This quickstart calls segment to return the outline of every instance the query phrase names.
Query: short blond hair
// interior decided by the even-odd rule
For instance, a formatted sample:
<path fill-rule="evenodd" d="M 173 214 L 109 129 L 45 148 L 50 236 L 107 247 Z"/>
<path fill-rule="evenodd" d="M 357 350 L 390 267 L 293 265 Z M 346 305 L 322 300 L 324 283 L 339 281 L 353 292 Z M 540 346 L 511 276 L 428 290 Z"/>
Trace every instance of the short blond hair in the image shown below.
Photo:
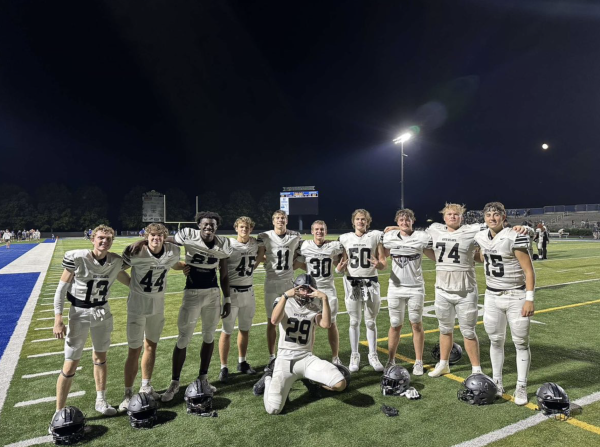
<path fill-rule="evenodd" d="M 163 224 L 159 223 L 151 223 L 143 230 L 145 231 L 144 238 L 144 239 L 148 239 L 150 234 L 153 233 L 161 234 L 166 238 L 169 234 L 168 230 Z"/>
<path fill-rule="evenodd" d="M 410 209 L 401 209 L 396 212 L 396 213 L 394 221 L 397 222 L 399 218 L 399 217 L 403 216 L 408 218 L 414 222 L 416 221 L 416 218 L 414 212 Z"/>
<path fill-rule="evenodd" d="M 277 210 L 273 213 L 272 218 L 273 221 L 277 215 L 282 215 L 286 217 L 286 221 L 287 219 L 287 214 L 282 210 Z"/>
<path fill-rule="evenodd" d="M 446 212 L 450 210 L 454 210 L 458 212 L 461 216 L 465 214 L 467 210 L 465 206 L 465 205 L 454 203 L 446 203 L 445 206 L 440 212 L 444 216 Z"/>
<path fill-rule="evenodd" d="M 311 225 L 311 231 L 313 230 L 315 225 L 322 225 L 324 227 L 325 231 L 327 231 L 327 227 L 326 223 L 322 220 L 315 220 Z"/>
<path fill-rule="evenodd" d="M 93 229 L 91 239 L 93 240 L 98 232 L 110 233 L 112 237 L 112 241 L 114 241 L 115 237 L 115 232 L 113 228 L 109 226 L 105 225 L 100 225 Z"/>
<path fill-rule="evenodd" d="M 247 225 L 252 231 L 253 227 L 254 229 L 255 223 L 250 217 L 245 216 L 241 216 L 235 220 L 233 227 L 237 230 L 238 225 L 243 223 Z"/>
<path fill-rule="evenodd" d="M 352 218 L 351 217 L 353 229 L 354 227 L 354 223 L 355 217 L 359 214 L 363 214 L 365 217 L 367 221 L 367 229 L 369 228 L 372 221 L 372 218 L 370 214 L 367 210 L 363 209 L 356 209 L 353 213 Z"/>

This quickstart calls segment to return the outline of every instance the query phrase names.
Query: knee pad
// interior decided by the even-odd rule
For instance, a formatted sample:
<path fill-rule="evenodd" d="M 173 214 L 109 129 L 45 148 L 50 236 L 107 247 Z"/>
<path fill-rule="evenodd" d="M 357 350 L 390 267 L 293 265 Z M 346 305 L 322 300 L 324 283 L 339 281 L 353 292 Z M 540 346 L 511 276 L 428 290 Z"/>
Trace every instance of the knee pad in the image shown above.
<path fill-rule="evenodd" d="M 359 327 L 359 321 L 357 319 L 351 318 L 350 321 L 350 327 L 354 329 L 355 329 Z"/>
<path fill-rule="evenodd" d="M 177 341 L 176 345 L 178 349 L 183 349 L 187 348 L 188 345 L 191 340 L 191 336 L 186 335 L 182 335 L 180 334 Z"/>
<path fill-rule="evenodd" d="M 101 366 L 106 364 L 107 362 L 106 360 L 102 362 L 93 362 L 94 366 Z"/>
<path fill-rule="evenodd" d="M 374 320 L 367 320 L 365 321 L 366 327 L 370 330 L 376 330 L 376 325 Z"/>
<path fill-rule="evenodd" d="M 390 323 L 391 327 L 396 328 L 402 325 L 402 323 L 399 318 L 395 317 L 394 317 L 390 319 Z"/>
<path fill-rule="evenodd" d="M 443 325 L 440 321 L 439 326 L 440 333 L 445 335 L 452 334 L 454 329 L 454 327 L 453 326 L 449 326 Z"/>
<path fill-rule="evenodd" d="M 516 350 L 525 350 L 529 349 L 529 342 L 528 338 L 521 337 L 515 336 L 513 335 L 512 339 L 515 346 Z"/>
<path fill-rule="evenodd" d="M 209 333 L 205 333 L 203 332 L 202 334 L 204 342 L 209 344 L 214 342 L 214 332 Z"/>
<path fill-rule="evenodd" d="M 467 339 L 472 340 L 477 339 L 474 328 L 470 327 L 460 327 L 461 334 L 462 334 L 465 339 Z"/>
<path fill-rule="evenodd" d="M 501 334 L 489 334 L 489 339 L 492 346 L 499 348 L 503 348 L 505 343 L 505 337 Z"/>
<path fill-rule="evenodd" d="M 74 377 L 76 373 L 74 371 L 74 373 L 69 375 L 65 374 L 63 370 L 61 369 L 60 373 L 64 378 L 69 379 Z"/>

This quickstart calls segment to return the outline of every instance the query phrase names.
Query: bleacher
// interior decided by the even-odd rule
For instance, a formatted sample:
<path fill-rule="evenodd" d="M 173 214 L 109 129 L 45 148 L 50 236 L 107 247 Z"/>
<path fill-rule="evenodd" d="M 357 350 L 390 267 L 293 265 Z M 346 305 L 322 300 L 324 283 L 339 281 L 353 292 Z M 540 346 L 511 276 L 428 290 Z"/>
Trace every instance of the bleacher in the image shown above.
<path fill-rule="evenodd" d="M 564 232 L 563 237 L 568 234 L 568 229 L 575 229 L 586 228 L 590 230 L 594 228 L 594 223 L 600 222 L 600 204 L 587 204 L 583 205 L 570 205 L 548 206 L 540 208 L 529 208 L 507 209 L 507 220 L 513 225 L 518 225 L 526 221 L 535 223 L 543 221 L 550 232 L 550 237 L 558 237 L 558 230 L 563 228 Z"/>

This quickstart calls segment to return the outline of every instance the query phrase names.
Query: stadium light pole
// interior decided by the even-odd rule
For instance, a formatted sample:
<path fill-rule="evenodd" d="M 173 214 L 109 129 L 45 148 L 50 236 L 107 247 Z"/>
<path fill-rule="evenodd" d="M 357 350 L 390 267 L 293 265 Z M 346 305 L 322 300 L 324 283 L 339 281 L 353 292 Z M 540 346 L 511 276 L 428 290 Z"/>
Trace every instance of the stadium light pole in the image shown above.
<path fill-rule="evenodd" d="M 401 209 L 404 209 L 404 159 L 405 155 L 403 149 L 404 143 L 411 139 L 413 136 L 413 132 L 405 132 L 398 137 L 393 140 L 394 144 L 401 144 Z"/>

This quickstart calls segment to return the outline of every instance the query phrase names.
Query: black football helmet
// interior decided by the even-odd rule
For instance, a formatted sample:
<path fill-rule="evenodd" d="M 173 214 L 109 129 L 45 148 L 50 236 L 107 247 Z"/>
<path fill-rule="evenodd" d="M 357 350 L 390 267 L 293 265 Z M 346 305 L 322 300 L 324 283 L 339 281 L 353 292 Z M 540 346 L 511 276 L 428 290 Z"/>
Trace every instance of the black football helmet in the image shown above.
<path fill-rule="evenodd" d="M 56 412 L 50 424 L 50 432 L 56 445 L 71 445 L 77 443 L 83 438 L 86 421 L 82 412 L 76 407 L 72 406 L 68 406 Z"/>
<path fill-rule="evenodd" d="M 453 343 L 452 349 L 450 353 L 449 362 L 450 365 L 454 365 L 460 361 L 462 357 L 462 348 L 458 343 Z M 436 362 L 440 362 L 440 347 L 439 343 L 436 343 L 431 352 L 432 357 L 434 358 Z"/>
<path fill-rule="evenodd" d="M 204 393 L 203 391 L 202 384 L 200 379 L 197 379 L 189 385 L 185 392 L 184 401 L 185 399 L 188 414 L 205 415 L 212 413 L 213 393 Z"/>
<path fill-rule="evenodd" d="M 394 365 L 384 371 L 381 381 L 381 390 L 383 395 L 399 396 L 409 388 L 410 382 L 410 375 L 406 368 L 399 365 Z"/>
<path fill-rule="evenodd" d="M 134 395 L 130 400 L 128 407 L 127 413 L 129 416 L 130 423 L 133 428 L 149 428 L 153 427 L 157 419 L 157 408 L 158 406 L 156 400 L 149 394 L 142 392 Z"/>
<path fill-rule="evenodd" d="M 488 405 L 495 402 L 497 390 L 497 386 L 489 376 L 481 373 L 475 373 L 468 376 L 462 384 L 457 393 L 458 400 L 474 405 Z"/>
<path fill-rule="evenodd" d="M 537 390 L 536 395 L 539 409 L 541 410 L 544 415 L 560 420 L 566 420 L 570 415 L 570 401 L 568 396 L 562 387 L 555 383 L 548 382 L 545 383 Z"/>
<path fill-rule="evenodd" d="M 316 281 L 311 275 L 304 273 L 306 274 L 301 274 L 295 279 L 294 283 L 294 287 L 311 287 L 315 289 L 317 288 Z M 313 301 L 313 298 L 309 297 L 305 297 L 299 298 L 296 295 L 296 299 L 301 305 L 305 305 Z"/>

